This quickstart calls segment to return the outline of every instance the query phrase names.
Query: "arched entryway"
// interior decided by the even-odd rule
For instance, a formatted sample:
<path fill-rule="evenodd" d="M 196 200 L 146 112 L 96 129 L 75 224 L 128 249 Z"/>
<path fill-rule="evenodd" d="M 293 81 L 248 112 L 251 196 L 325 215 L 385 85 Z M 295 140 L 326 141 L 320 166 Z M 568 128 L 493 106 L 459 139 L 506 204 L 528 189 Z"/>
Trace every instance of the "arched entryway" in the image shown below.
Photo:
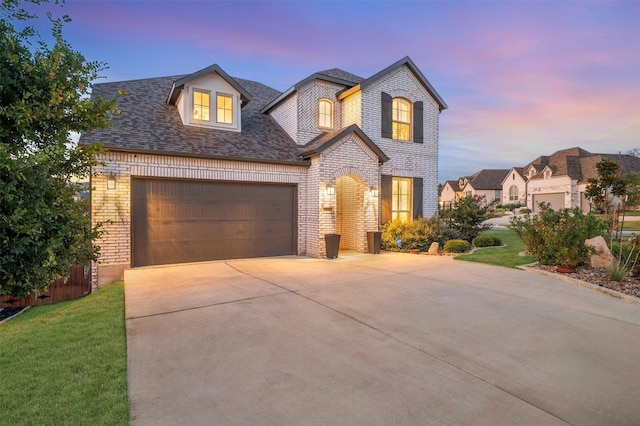
<path fill-rule="evenodd" d="M 341 235 L 340 250 L 355 250 L 361 252 L 365 251 L 366 233 L 364 221 L 364 204 L 365 186 L 360 178 L 355 176 L 345 175 L 336 180 L 336 233 Z"/>

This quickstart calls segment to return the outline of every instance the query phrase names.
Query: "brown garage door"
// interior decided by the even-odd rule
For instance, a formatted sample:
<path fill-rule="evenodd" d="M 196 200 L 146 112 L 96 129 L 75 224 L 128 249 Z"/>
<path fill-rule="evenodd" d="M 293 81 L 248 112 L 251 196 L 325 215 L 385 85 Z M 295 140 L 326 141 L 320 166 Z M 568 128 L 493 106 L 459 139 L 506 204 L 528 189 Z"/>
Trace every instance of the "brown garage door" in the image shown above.
<path fill-rule="evenodd" d="M 539 209 L 538 204 L 541 202 L 550 203 L 552 210 L 559 210 L 565 208 L 565 193 L 549 193 L 547 194 L 537 194 L 533 195 L 533 211 L 538 213 Z"/>
<path fill-rule="evenodd" d="M 296 186 L 286 185 L 155 179 L 132 179 L 132 262 L 134 266 L 154 265 L 211 260 L 295 254 L 296 245 Z"/>

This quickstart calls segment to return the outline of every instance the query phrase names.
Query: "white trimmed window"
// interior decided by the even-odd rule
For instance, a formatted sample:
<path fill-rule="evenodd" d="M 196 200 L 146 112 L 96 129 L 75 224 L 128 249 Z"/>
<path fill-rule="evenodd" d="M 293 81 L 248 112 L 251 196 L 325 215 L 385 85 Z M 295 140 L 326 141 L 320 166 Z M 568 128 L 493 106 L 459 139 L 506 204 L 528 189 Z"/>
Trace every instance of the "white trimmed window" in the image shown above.
<path fill-rule="evenodd" d="M 408 222 L 411 218 L 411 204 L 412 196 L 411 192 L 412 182 L 411 178 L 398 178 L 394 177 L 392 180 L 392 220 L 399 219 L 403 222 Z"/>
<path fill-rule="evenodd" d="M 197 90 L 193 90 L 193 102 L 192 119 L 199 121 L 210 121 L 210 93 L 208 92 Z"/>
<path fill-rule="evenodd" d="M 333 104 L 330 100 L 324 99 L 319 100 L 319 127 L 324 128 L 333 128 Z"/>
<path fill-rule="evenodd" d="M 518 187 L 514 185 L 515 186 L 511 186 L 509 190 L 509 201 L 514 202 L 518 201 L 519 197 L 519 192 Z"/>
<path fill-rule="evenodd" d="M 392 104 L 392 140 L 410 141 L 411 137 L 411 104 L 408 100 L 401 98 L 394 98 Z"/>
<path fill-rule="evenodd" d="M 217 108 L 217 123 L 232 124 L 233 122 L 233 97 L 229 95 L 221 94 L 217 94 L 217 98 L 216 102 Z"/>

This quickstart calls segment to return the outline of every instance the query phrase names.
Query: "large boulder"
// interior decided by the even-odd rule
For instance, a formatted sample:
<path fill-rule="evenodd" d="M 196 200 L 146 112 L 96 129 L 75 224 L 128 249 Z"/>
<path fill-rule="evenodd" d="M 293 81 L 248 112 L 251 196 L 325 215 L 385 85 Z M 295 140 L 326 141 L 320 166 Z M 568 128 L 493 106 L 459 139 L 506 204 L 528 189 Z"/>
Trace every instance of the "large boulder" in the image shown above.
<path fill-rule="evenodd" d="M 614 261 L 614 257 L 608 247 L 606 242 L 602 236 L 598 236 L 593 238 L 585 240 L 585 244 L 589 247 L 594 247 L 595 254 L 590 255 L 590 263 L 592 267 L 599 268 L 604 268 L 608 267 L 612 265 Z"/>

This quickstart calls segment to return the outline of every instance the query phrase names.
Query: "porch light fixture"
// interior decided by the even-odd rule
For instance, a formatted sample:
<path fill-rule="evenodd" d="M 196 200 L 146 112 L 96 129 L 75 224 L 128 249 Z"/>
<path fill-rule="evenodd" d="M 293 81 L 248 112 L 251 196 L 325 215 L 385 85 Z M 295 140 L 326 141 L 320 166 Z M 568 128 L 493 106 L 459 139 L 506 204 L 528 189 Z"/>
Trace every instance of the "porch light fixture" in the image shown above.
<path fill-rule="evenodd" d="M 326 194 L 329 195 L 335 195 L 335 186 L 331 185 L 328 185 L 326 188 Z"/>
<path fill-rule="evenodd" d="M 372 186 L 370 189 L 370 195 L 373 197 L 378 197 L 379 193 L 378 188 L 376 186 Z"/>
<path fill-rule="evenodd" d="M 115 190 L 116 188 L 116 182 L 115 178 L 112 173 L 107 179 L 107 190 Z"/>

